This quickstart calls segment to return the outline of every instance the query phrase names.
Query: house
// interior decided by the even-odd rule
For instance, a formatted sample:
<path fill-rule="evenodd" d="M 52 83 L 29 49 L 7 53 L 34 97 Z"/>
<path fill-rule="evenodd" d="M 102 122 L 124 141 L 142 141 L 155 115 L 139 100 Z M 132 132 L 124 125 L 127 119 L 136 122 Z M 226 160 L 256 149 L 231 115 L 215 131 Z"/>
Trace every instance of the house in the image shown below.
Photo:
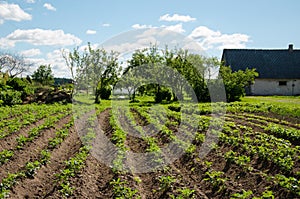
<path fill-rule="evenodd" d="M 255 67 L 260 76 L 255 79 L 255 83 L 246 88 L 246 95 L 300 95 L 300 50 L 293 49 L 293 45 L 291 43 L 287 49 L 223 49 L 222 60 L 226 66 L 230 66 L 233 71 L 244 70 L 247 68 L 251 69 Z"/>

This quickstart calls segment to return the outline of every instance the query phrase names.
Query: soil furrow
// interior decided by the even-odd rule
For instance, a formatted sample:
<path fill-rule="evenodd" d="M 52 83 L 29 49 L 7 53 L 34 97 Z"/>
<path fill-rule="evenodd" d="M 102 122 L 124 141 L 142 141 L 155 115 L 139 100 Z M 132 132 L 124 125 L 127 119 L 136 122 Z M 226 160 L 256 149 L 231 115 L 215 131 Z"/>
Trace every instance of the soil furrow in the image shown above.
<path fill-rule="evenodd" d="M 5 150 L 14 150 L 17 145 L 17 143 L 16 138 L 20 136 L 21 135 L 26 136 L 29 131 L 35 127 L 39 126 L 44 123 L 44 122 L 46 118 L 44 118 L 40 120 L 27 126 L 23 127 L 18 131 L 9 135 L 4 138 L 0 139 L 0 151 Z"/>
<path fill-rule="evenodd" d="M 56 178 L 55 174 L 60 172 L 65 166 L 65 161 L 76 154 L 81 146 L 81 142 L 76 132 L 71 127 L 69 134 L 65 139 L 60 145 L 59 147 L 54 149 L 51 153 L 50 162 L 45 165 L 41 167 L 35 175 L 33 179 L 27 178 L 21 181 L 18 185 L 13 188 L 12 193 L 12 198 L 43 198 L 46 196 L 51 194 L 58 186 L 55 182 Z"/>
<path fill-rule="evenodd" d="M 71 185 L 76 188 L 73 195 L 73 198 L 110 198 L 112 195 L 112 191 L 109 184 L 114 175 L 111 168 L 106 164 L 102 162 L 99 155 L 103 154 L 103 152 L 106 148 L 105 144 L 101 138 L 106 135 L 111 134 L 112 130 L 109 124 L 109 109 L 104 110 L 106 111 L 101 112 L 98 116 L 98 126 L 96 123 L 96 137 L 93 142 L 91 152 L 86 161 L 86 163 L 82 171 L 71 181 Z M 58 196 L 58 193 L 53 196 Z M 101 151 L 101 154 L 98 153 Z"/>
<path fill-rule="evenodd" d="M 70 121 L 71 116 L 66 116 L 56 123 L 54 128 L 46 129 L 41 132 L 39 137 L 28 143 L 24 146 L 22 150 L 17 150 L 16 148 L 15 153 L 13 157 L 6 163 L 0 167 L 0 179 L 2 179 L 7 176 L 8 173 L 15 173 L 29 161 L 33 161 L 33 160 L 37 159 L 40 154 L 40 151 L 47 147 L 48 143 L 48 140 L 55 137 L 56 136 L 55 131 L 56 133 L 57 129 L 61 129 L 68 121 Z"/>

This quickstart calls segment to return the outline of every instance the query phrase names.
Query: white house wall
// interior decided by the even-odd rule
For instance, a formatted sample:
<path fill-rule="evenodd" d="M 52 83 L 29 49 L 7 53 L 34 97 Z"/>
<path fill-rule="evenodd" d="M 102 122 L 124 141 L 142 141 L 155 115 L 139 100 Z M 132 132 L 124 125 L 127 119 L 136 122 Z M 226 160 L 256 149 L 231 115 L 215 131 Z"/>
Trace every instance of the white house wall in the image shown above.
<path fill-rule="evenodd" d="M 256 79 L 254 84 L 251 87 L 251 91 L 252 95 L 300 95 L 300 79 Z M 279 81 L 286 81 L 287 83 L 287 85 L 285 85 L 279 86 Z M 293 86 L 292 86 L 294 83 L 294 89 Z"/>

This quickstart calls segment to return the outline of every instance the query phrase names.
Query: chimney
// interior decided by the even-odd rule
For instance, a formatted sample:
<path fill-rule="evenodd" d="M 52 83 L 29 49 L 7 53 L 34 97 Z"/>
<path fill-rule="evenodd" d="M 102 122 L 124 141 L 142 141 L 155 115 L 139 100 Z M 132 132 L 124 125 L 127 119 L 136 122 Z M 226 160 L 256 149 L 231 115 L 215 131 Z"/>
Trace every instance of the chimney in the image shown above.
<path fill-rule="evenodd" d="M 290 53 L 293 52 L 293 44 L 289 44 L 289 46 L 288 50 Z"/>

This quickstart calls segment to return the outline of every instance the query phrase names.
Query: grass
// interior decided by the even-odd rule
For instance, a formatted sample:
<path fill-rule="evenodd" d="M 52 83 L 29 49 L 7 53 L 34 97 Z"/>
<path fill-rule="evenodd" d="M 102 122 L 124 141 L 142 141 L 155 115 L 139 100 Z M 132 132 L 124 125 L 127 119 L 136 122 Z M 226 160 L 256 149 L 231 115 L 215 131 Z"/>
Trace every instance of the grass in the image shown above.
<path fill-rule="evenodd" d="M 269 106 L 269 111 L 272 112 L 282 115 L 288 116 L 299 117 L 300 117 L 300 96 L 246 96 L 241 99 L 242 104 L 243 102 L 247 104 L 264 104 L 265 106 Z"/>
<path fill-rule="evenodd" d="M 298 107 L 300 104 L 300 96 L 248 96 L 241 99 L 242 102 L 255 103 L 261 103 L 259 102 L 270 103 L 275 104 L 288 106 L 291 107 Z"/>

